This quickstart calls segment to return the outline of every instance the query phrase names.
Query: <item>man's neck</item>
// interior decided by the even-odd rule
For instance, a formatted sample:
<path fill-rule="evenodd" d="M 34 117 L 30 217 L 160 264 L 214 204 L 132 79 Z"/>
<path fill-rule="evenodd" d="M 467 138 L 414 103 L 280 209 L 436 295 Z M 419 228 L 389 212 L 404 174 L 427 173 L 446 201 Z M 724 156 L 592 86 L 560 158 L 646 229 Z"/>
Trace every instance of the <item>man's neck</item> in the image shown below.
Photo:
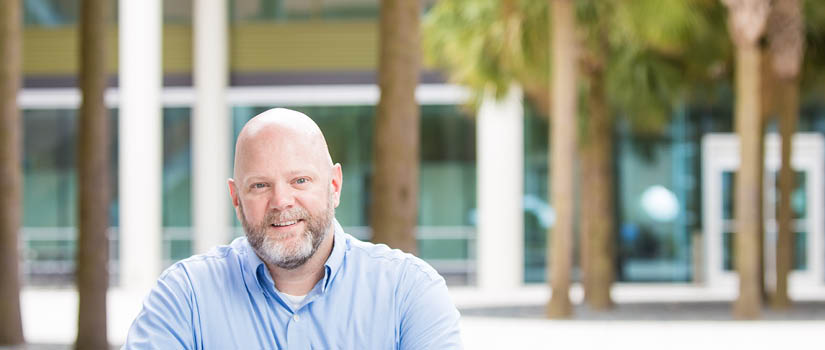
<path fill-rule="evenodd" d="M 268 269 L 277 289 L 281 292 L 292 295 L 305 295 L 309 293 L 318 281 L 324 277 L 324 266 L 326 261 L 330 255 L 333 247 L 334 237 L 334 227 L 331 227 L 318 249 L 313 256 L 302 265 L 294 269 L 288 270 L 267 263 Z"/>

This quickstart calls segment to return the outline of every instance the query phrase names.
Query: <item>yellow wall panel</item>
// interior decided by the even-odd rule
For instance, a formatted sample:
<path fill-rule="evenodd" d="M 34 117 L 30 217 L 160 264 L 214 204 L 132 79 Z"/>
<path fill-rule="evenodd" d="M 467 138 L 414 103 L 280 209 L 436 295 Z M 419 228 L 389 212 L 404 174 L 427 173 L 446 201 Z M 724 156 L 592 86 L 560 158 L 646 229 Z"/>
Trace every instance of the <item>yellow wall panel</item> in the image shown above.
<path fill-rule="evenodd" d="M 163 69 L 165 73 L 184 74 L 190 74 L 192 70 L 192 52 L 193 48 L 192 43 L 192 31 L 191 26 L 176 24 L 174 25 L 165 25 L 163 36 Z"/>
<path fill-rule="evenodd" d="M 302 21 L 298 22 L 250 22 L 233 24 L 230 30 L 229 55 L 231 70 L 235 72 L 331 71 L 355 71 L 374 70 L 377 66 L 378 23 L 374 21 Z M 76 27 L 58 28 L 25 28 L 24 33 L 23 69 L 25 75 L 76 75 L 78 44 Z M 166 24 L 163 31 L 163 69 L 166 74 L 190 74 L 192 67 L 192 30 L 189 24 Z M 117 72 L 117 29 L 113 26 L 109 33 L 109 72 Z"/>
<path fill-rule="evenodd" d="M 35 29 L 25 28 L 23 35 L 23 74 L 75 74 L 77 67 L 78 56 L 76 55 L 78 42 L 75 27 L 64 27 L 66 28 L 48 29 Z"/>
<path fill-rule="evenodd" d="M 233 71 L 246 72 L 263 71 L 364 70 L 371 70 L 376 67 L 377 57 L 377 22 L 369 21 L 307 21 L 281 23 L 273 22 L 265 23 L 248 23 L 234 26 L 231 33 L 231 64 Z"/>
<path fill-rule="evenodd" d="M 79 58 L 79 39 L 76 27 L 63 27 L 59 28 L 25 28 L 23 36 L 23 74 L 28 75 L 73 75 L 77 73 Z M 163 65 L 165 73 L 190 73 L 192 64 L 191 49 L 191 27 L 184 25 L 168 25 L 164 27 L 163 40 Z M 118 35 L 116 27 L 112 27 L 108 33 L 108 50 L 107 69 L 112 74 L 117 73 L 118 63 Z"/>

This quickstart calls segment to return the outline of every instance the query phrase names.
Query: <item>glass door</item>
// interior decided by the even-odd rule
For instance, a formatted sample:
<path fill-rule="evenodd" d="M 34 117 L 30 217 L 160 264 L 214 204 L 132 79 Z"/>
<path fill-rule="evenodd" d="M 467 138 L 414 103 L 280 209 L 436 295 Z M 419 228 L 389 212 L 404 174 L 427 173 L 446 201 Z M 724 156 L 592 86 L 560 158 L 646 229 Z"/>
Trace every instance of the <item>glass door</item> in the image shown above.
<path fill-rule="evenodd" d="M 734 241 L 735 237 L 734 204 L 735 173 L 739 166 L 738 138 L 733 134 L 708 134 L 703 139 L 702 171 L 703 225 L 705 284 L 710 287 L 736 288 L 737 278 L 734 269 Z M 825 284 L 825 268 L 823 238 L 823 154 L 825 143 L 820 134 L 797 134 L 794 138 L 793 152 L 791 162 L 796 174 L 795 187 L 791 199 L 793 212 L 794 246 L 793 271 L 789 277 L 791 290 Z M 766 140 L 764 186 L 764 252 L 765 280 L 769 291 L 775 284 L 775 262 L 776 240 L 778 228 L 776 219 L 779 195 L 778 188 L 778 170 L 780 166 L 780 144 L 778 135 L 767 135 Z"/>

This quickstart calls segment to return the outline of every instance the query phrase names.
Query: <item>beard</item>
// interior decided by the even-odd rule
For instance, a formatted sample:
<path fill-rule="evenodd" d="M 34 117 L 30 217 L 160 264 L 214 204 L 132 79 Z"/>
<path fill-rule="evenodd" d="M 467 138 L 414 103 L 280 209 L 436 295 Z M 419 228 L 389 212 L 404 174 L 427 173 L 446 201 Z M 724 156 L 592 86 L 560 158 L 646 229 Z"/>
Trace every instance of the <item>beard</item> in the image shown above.
<path fill-rule="evenodd" d="M 327 205 L 325 209 L 314 215 L 310 213 L 303 207 L 294 207 L 288 210 L 280 211 L 269 211 L 261 222 L 253 224 L 248 221 L 244 212 L 242 205 L 239 200 L 239 208 L 241 213 L 242 225 L 249 243 L 258 256 L 266 263 L 290 270 L 300 267 L 310 259 L 319 248 L 330 228 L 334 216 L 333 193 L 329 190 Z M 293 220 L 303 220 L 307 229 L 301 233 L 296 242 L 284 242 L 285 235 L 271 235 L 266 232 L 270 226 L 276 222 L 292 221 Z"/>

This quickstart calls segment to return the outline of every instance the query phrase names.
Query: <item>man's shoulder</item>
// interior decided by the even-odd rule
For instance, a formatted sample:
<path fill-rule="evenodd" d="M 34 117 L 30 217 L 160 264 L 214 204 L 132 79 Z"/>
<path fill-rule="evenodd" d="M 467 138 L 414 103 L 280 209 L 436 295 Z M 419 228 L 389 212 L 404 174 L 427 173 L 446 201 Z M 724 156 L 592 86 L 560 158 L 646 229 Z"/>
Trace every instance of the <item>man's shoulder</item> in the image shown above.
<path fill-rule="evenodd" d="M 241 264 L 241 260 L 244 256 L 245 252 L 243 245 L 245 239 L 241 237 L 236 239 L 228 245 L 215 246 L 205 253 L 193 255 L 187 258 L 177 261 L 170 266 L 160 275 L 160 279 L 184 275 L 188 280 L 196 279 L 201 276 L 207 276 L 214 277 L 218 274 L 225 274 L 233 272 Z"/>
<path fill-rule="evenodd" d="M 398 249 L 393 249 L 384 244 L 377 244 L 360 240 L 347 234 L 348 252 L 348 258 L 354 259 L 360 264 L 364 264 L 363 267 L 378 270 L 378 272 L 394 272 L 403 275 L 411 275 L 418 278 L 427 278 L 433 280 L 442 278 L 434 268 L 428 263 L 412 254 L 406 253 Z"/>

